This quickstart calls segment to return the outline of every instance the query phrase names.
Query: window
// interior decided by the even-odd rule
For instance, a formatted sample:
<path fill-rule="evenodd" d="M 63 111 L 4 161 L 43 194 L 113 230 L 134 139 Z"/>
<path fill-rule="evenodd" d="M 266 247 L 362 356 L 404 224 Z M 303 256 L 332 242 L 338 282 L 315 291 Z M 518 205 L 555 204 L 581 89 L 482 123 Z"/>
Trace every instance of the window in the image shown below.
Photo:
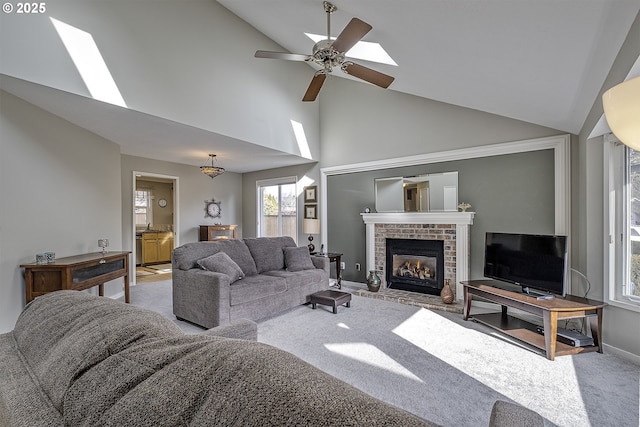
<path fill-rule="evenodd" d="M 607 254 L 609 262 L 606 262 L 608 278 L 607 282 L 608 288 L 606 296 L 609 303 L 636 311 L 640 311 L 640 153 L 619 143 L 614 137 L 605 145 L 605 159 L 608 163 L 606 182 L 608 213 L 605 213 L 605 220 L 609 227 L 609 240 Z"/>
<path fill-rule="evenodd" d="M 280 179 L 257 181 L 258 207 L 258 237 L 291 236 L 297 242 L 297 204 L 296 177 L 289 177 Z"/>
<path fill-rule="evenodd" d="M 135 215 L 136 227 L 147 227 L 148 225 L 152 225 L 152 217 L 151 191 L 141 191 L 135 190 L 135 203 L 134 207 Z"/>

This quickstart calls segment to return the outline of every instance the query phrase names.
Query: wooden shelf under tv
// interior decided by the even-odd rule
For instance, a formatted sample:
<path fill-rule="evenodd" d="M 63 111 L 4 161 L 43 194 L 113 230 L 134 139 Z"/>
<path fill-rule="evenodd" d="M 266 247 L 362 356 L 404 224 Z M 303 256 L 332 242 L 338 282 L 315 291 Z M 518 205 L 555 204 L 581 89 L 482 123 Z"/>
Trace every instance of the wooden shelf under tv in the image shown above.
<path fill-rule="evenodd" d="M 497 286 L 498 282 L 490 280 L 474 280 L 463 282 L 464 308 L 463 319 L 468 320 L 470 316 L 474 320 L 496 329 L 503 333 L 533 346 L 544 351 L 547 358 L 553 361 L 555 356 L 560 356 L 592 351 L 602 352 L 602 315 L 603 309 L 606 304 L 600 301 L 569 295 L 546 300 L 539 300 L 534 296 L 503 289 Z M 579 347 L 572 346 L 556 341 L 558 320 L 575 319 L 576 318 L 588 318 L 594 345 Z M 473 295 L 501 305 L 502 309 L 501 313 L 490 313 L 470 315 L 471 302 Z M 544 335 L 537 332 L 537 325 L 507 314 L 508 307 L 514 308 L 541 317 L 543 322 Z"/>

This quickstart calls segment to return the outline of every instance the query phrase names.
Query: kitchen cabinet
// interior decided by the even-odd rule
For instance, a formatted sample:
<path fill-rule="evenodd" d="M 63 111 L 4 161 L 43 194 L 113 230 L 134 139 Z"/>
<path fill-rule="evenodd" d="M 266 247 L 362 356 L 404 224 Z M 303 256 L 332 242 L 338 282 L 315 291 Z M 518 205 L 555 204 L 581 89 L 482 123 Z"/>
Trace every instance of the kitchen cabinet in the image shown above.
<path fill-rule="evenodd" d="M 171 261 L 171 253 L 174 246 L 174 237 L 173 232 L 160 232 L 148 231 L 142 233 L 142 260 L 141 264 L 144 265 L 152 263 L 169 262 Z"/>

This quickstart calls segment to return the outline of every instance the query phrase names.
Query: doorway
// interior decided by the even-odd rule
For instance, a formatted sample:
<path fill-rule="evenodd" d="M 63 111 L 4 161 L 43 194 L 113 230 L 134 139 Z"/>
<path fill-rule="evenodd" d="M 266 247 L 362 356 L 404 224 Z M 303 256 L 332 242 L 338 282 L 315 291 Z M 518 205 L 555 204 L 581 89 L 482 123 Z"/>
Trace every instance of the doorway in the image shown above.
<path fill-rule="evenodd" d="M 179 245 L 178 240 L 179 209 L 178 196 L 178 177 L 166 175 L 134 171 L 133 178 L 132 199 L 133 203 L 132 216 L 132 249 L 133 271 L 131 275 L 134 285 L 139 281 L 144 282 L 171 279 L 171 251 Z"/>

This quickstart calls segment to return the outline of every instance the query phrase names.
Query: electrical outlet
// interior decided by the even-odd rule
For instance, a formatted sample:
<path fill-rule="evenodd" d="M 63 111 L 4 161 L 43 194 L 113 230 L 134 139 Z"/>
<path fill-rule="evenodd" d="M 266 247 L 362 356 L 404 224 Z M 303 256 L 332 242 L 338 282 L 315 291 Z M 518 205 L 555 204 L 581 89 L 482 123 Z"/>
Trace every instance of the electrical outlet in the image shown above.
<path fill-rule="evenodd" d="M 356 263 L 355 266 L 356 271 L 361 271 L 361 265 L 360 263 Z"/>
<path fill-rule="evenodd" d="M 341 262 L 341 269 L 344 270 L 345 270 L 346 267 L 345 262 Z"/>

